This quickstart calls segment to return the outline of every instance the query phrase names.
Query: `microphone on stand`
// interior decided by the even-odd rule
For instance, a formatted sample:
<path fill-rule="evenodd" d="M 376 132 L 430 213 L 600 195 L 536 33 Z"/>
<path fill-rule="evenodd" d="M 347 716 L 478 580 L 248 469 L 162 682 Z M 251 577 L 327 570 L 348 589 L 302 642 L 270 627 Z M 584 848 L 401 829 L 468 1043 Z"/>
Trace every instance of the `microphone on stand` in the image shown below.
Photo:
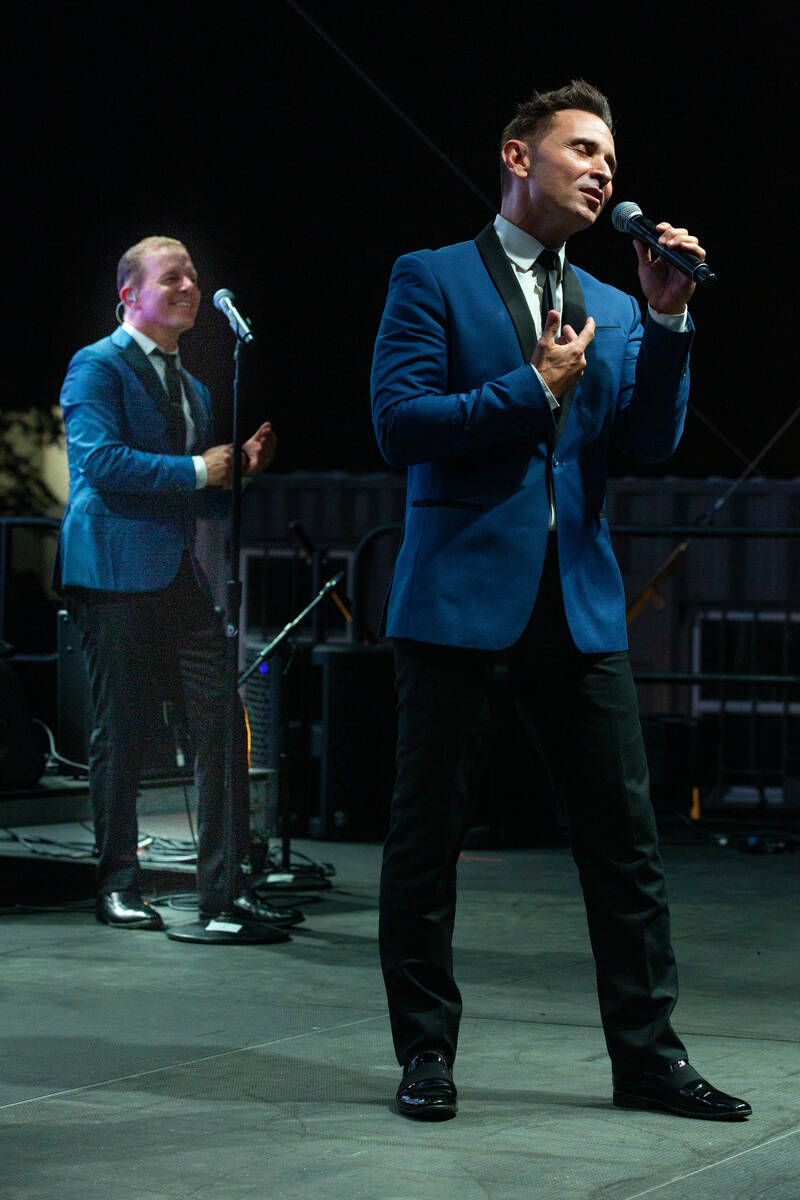
<path fill-rule="evenodd" d="M 717 282 L 717 278 L 707 264 L 688 252 L 668 247 L 659 243 L 660 232 L 654 223 L 643 215 L 639 206 L 633 202 L 624 202 L 617 205 L 612 212 L 612 223 L 617 230 L 647 244 L 662 258 L 670 263 L 696 283 L 706 287 L 711 287 Z"/>
<path fill-rule="evenodd" d="M 252 331 L 250 321 L 242 316 L 234 303 L 235 298 L 232 292 L 227 288 L 223 288 L 214 293 L 213 304 L 227 319 L 238 339 L 245 344 L 250 344 L 255 340 Z"/>
<path fill-rule="evenodd" d="M 316 548 L 311 538 L 300 522 L 294 520 L 290 522 L 289 528 L 298 545 L 301 554 L 307 561 L 312 562 L 316 552 Z M 352 622 L 352 615 L 349 602 L 346 597 L 342 597 L 336 589 L 344 575 L 340 572 L 332 586 L 327 588 L 332 600 L 340 611 L 347 622 Z"/>

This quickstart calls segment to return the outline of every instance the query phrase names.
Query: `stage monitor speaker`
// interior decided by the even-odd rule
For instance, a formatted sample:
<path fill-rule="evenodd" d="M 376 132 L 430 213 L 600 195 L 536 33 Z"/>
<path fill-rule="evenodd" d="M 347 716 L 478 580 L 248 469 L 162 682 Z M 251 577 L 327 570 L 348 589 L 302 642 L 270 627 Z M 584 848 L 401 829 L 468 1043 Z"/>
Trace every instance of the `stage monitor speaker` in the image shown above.
<path fill-rule="evenodd" d="M 79 631 L 65 610 L 59 610 L 57 622 L 57 726 L 56 730 L 57 748 L 60 755 L 74 763 L 85 765 L 88 761 L 88 747 L 92 726 L 92 712 L 88 678 Z"/>
<path fill-rule="evenodd" d="M 675 810 L 688 814 L 692 803 L 692 788 L 706 788 L 715 782 L 718 750 L 718 733 L 713 722 L 682 714 L 643 714 L 641 718 L 642 731 L 649 765 L 654 806 L 661 811 Z"/>
<path fill-rule="evenodd" d="M 44 769 L 45 757 L 43 742 L 37 735 L 20 681 L 13 667 L 9 662 L 0 660 L 0 786 L 28 787 L 37 783 Z"/>
<path fill-rule="evenodd" d="M 308 730 L 311 717 L 311 646 L 295 642 L 287 654 L 277 653 L 261 664 L 244 685 L 243 698 L 247 711 L 251 740 L 250 752 L 251 766 L 273 770 L 278 769 L 281 752 L 285 750 L 292 756 L 298 752 L 307 757 Z M 263 642 L 248 640 L 244 652 L 245 665 L 249 667 L 263 648 Z"/>
<path fill-rule="evenodd" d="M 58 699 L 57 750 L 62 757 L 78 765 L 87 765 L 93 718 L 89 679 L 79 630 L 66 611 L 58 612 L 58 654 L 57 695 Z M 142 778 L 192 778 L 194 755 L 177 695 L 167 686 L 154 688 L 145 713 L 146 731 L 146 747 Z"/>
<path fill-rule="evenodd" d="M 296 642 L 288 655 L 277 654 L 261 664 L 244 685 L 243 696 L 250 733 L 250 767 L 267 770 L 268 806 L 273 813 L 278 804 L 279 771 L 283 765 L 286 770 L 285 784 L 288 795 L 289 832 L 294 836 L 305 836 L 312 796 L 316 793 L 316 765 L 308 761 L 312 697 L 311 646 Z M 245 665 L 250 666 L 264 646 L 260 641 L 248 641 L 245 647 Z M 267 832 L 272 836 L 278 831 L 271 816 Z"/>
<path fill-rule="evenodd" d="M 312 728 L 312 754 L 319 762 L 319 812 L 309 821 L 308 836 L 332 840 L 379 841 L 385 836 L 393 788 L 396 727 L 393 649 L 387 644 L 364 646 L 329 644 L 314 647 L 312 661 L 317 679 L 314 688 L 319 707 Z"/>

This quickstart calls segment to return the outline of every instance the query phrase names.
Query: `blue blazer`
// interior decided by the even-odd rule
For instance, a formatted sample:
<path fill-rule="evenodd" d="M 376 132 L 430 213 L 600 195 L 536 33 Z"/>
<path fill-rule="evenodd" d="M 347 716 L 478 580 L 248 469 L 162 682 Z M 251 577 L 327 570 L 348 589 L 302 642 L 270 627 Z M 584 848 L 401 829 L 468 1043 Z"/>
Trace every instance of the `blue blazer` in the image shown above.
<path fill-rule="evenodd" d="M 193 552 L 195 519 L 221 500 L 221 489 L 196 489 L 195 467 L 189 455 L 175 455 L 167 439 L 167 396 L 153 366 L 135 341 L 120 327 L 110 336 L 79 350 L 71 360 L 61 394 L 69 467 L 69 497 L 62 523 L 56 574 L 60 585 L 117 591 L 138 592 L 165 588 L 175 576 L 185 548 Z M 197 433 L 196 454 L 211 444 L 211 407 L 208 389 L 185 371 L 181 371 Z M 204 579 L 193 555 L 197 577 Z"/>
<path fill-rule="evenodd" d="M 388 636 L 491 650 L 505 649 L 518 639 L 530 618 L 540 582 L 548 535 L 548 480 L 552 480 L 556 508 L 559 562 L 566 615 L 575 644 L 584 653 L 610 652 L 627 648 L 624 592 L 604 513 L 610 441 L 638 460 L 661 461 L 673 453 L 681 436 L 688 399 L 688 356 L 693 332 L 676 333 L 647 318 L 643 329 L 637 300 L 574 267 L 565 269 L 563 322 L 581 330 L 588 312 L 597 324 L 583 377 L 554 415 L 529 360 L 537 338 L 527 304 L 494 229 L 489 225 L 475 241 L 404 255 L 395 264 L 375 349 L 372 373 L 373 421 L 382 453 L 389 464 L 409 469 L 405 525 L 386 608 L 385 629 Z"/>

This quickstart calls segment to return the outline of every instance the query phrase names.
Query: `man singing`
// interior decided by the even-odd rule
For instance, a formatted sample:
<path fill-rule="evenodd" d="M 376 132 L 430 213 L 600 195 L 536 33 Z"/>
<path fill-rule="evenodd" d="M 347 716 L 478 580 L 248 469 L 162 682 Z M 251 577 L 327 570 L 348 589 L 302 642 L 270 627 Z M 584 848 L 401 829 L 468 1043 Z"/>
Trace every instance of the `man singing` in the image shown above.
<path fill-rule="evenodd" d="M 118 265 L 117 284 L 124 320 L 114 334 L 78 351 L 70 363 L 61 394 L 69 464 L 69 498 L 62 524 L 57 572 L 70 612 L 81 631 L 91 684 L 95 720 L 90 747 L 90 787 L 99 857 L 97 918 L 115 928 L 162 930 L 161 916 L 142 897 L 138 860 L 136 800 L 143 763 L 143 716 L 163 694 L 157 685 L 167 671 L 176 677 L 196 751 L 196 775 L 199 793 L 197 874 L 201 917 L 214 918 L 225 906 L 228 864 L 224 844 L 226 711 L 234 684 L 226 664 L 225 636 L 194 548 L 195 517 L 224 509 L 224 491 L 231 488 L 233 446 L 212 443 L 210 392 L 180 365 L 178 338 L 194 325 L 201 297 L 196 272 L 185 245 L 170 237 L 148 237 L 126 251 Z M 248 852 L 249 800 L 243 716 L 237 703 L 234 775 L 234 917 L 286 927 L 304 919 L 299 911 L 273 909 L 247 890 L 238 867 Z M 277 443 L 268 420 L 243 445 L 243 474 L 250 477 L 269 466 Z"/>
<path fill-rule="evenodd" d="M 404 1074 L 396 1097 L 401 1114 L 426 1120 L 453 1117 L 458 1103 L 452 1074 L 462 1007 L 450 952 L 456 899 L 456 866 L 467 815 L 471 753 L 490 671 L 504 657 L 519 715 L 544 755 L 566 812 L 587 910 L 604 1033 L 612 1065 L 614 1104 L 716 1119 L 747 1117 L 750 1105 L 719 1091 L 697 1073 L 669 1022 L 678 991 L 666 896 L 626 636 L 623 588 L 604 513 L 609 443 L 639 460 L 660 462 L 673 453 L 681 436 L 688 398 L 692 282 L 641 243 L 635 243 L 640 284 L 649 306 L 643 326 L 638 301 L 569 264 L 564 245 L 573 234 L 594 224 L 611 197 L 616 160 L 611 111 L 604 95 L 580 80 L 524 103 L 503 133 L 501 214 L 474 241 L 405 255 L 395 264 L 375 350 L 372 377 L 373 418 L 380 449 L 390 465 L 408 468 L 406 521 L 387 604 L 386 633 L 395 640 L 398 705 L 397 779 L 381 883 L 381 953 L 396 1052 Z M 660 242 L 703 259 L 706 253 L 686 230 L 661 222 Z"/>

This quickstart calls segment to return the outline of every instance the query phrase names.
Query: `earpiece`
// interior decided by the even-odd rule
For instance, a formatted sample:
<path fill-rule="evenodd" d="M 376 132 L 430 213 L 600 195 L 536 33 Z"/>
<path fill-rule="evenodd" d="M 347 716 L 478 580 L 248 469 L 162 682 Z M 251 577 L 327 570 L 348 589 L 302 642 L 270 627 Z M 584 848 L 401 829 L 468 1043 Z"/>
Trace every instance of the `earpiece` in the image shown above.
<path fill-rule="evenodd" d="M 131 303 L 135 303 L 137 299 L 137 296 L 135 292 L 131 292 L 129 295 L 129 302 Z"/>

